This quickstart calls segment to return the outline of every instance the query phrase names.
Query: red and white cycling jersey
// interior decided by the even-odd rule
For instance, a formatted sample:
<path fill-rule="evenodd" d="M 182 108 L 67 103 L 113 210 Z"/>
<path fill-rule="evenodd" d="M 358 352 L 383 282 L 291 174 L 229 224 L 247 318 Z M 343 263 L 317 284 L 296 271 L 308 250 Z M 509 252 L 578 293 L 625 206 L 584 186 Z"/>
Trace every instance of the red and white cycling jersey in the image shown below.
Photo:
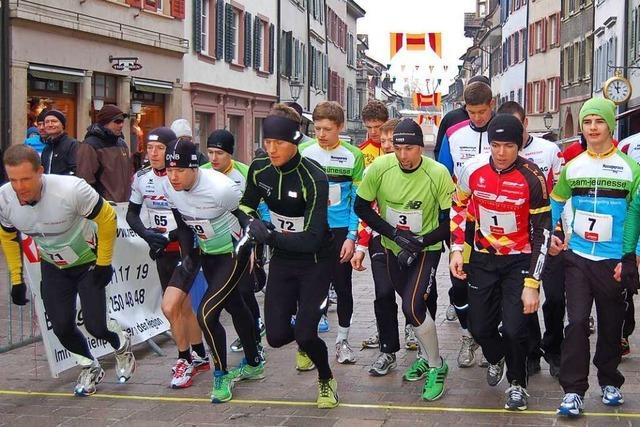
<path fill-rule="evenodd" d="M 550 141 L 540 138 L 530 136 L 528 140 L 524 145 L 520 152 L 521 156 L 535 164 L 543 173 L 546 179 L 548 192 L 551 192 L 555 183 L 559 178 L 561 170 L 564 165 L 564 160 L 562 152 L 556 144 Z"/>

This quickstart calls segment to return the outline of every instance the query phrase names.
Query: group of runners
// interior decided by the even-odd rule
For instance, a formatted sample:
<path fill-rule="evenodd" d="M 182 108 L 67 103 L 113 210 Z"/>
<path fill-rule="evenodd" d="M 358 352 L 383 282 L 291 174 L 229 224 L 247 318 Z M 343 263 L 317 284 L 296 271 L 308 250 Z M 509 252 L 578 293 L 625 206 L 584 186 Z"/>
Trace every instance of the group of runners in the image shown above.
<path fill-rule="evenodd" d="M 631 295 L 639 283 L 635 252 L 640 232 L 640 198 L 635 198 L 640 170 L 637 163 L 614 146 L 615 108 L 610 101 L 594 98 L 585 103 L 579 115 L 586 148 L 566 165 L 556 144 L 527 134 L 526 112 L 515 102 L 505 102 L 496 112 L 489 82 L 475 77 L 464 90 L 465 106 L 446 115 L 441 126 L 435 160 L 425 155 L 423 130 L 413 119 L 390 119 L 384 103 L 372 101 L 361 111 L 368 138 L 359 148 L 339 139 L 346 119 L 342 107 L 336 102 L 320 102 L 313 111 L 314 140 L 302 134 L 300 111 L 277 103 L 262 123 L 263 151 L 247 166 L 234 159 L 235 137 L 224 129 L 213 132 L 206 141 L 210 163 L 200 167 L 197 146 L 163 126 L 146 135 L 149 166 L 135 173 L 126 221 L 149 246 L 149 255 L 156 263 L 163 292 L 162 309 L 170 323 L 178 354 L 170 382 L 172 388 L 190 387 L 196 374 L 213 369 L 211 401 L 218 404 L 232 399 L 234 383 L 264 378 L 266 357 L 261 337 L 274 349 L 296 341 L 295 363 L 298 371 L 318 370 L 318 408 L 332 408 L 339 404 L 337 380 L 332 373 L 328 348 L 317 332 L 327 308 L 330 285 L 337 295 L 336 361 L 344 365 L 357 362 L 349 337 L 354 307 L 351 270 L 364 271 L 364 257 L 369 253 L 377 333 L 362 344 L 380 349 L 367 370 L 372 376 L 384 376 L 396 367 L 400 341 L 396 295 L 401 299 L 406 348 L 417 348 L 416 359 L 403 373 L 404 381 L 425 381 L 420 397 L 429 402 L 443 397 L 449 366 L 440 351 L 435 321 L 437 305 L 436 272 L 441 256 L 448 253 L 451 278 L 449 318 L 459 319 L 461 340 L 457 367 L 484 366 L 489 387 L 507 379 L 505 410 L 528 409 L 528 377 L 539 370 L 541 356 L 549 363 L 551 375 L 558 377 L 565 394 L 558 409 L 559 415 L 580 416 L 588 387 L 590 315 L 595 300 L 598 336 L 594 360 L 604 405 L 622 405 L 621 336 Z M 79 177 L 44 174 L 38 154 L 26 145 L 8 148 L 3 159 L 10 182 L 0 188 L 0 238 L 10 271 L 13 303 L 24 306 L 28 301 L 22 270 L 19 233 L 34 238 L 42 261 L 41 296 L 53 329 L 63 346 L 75 355 L 82 368 L 74 391 L 77 396 L 92 395 L 105 375 L 75 323 L 76 297 L 80 297 L 87 331 L 114 347 L 118 381 L 125 382 L 134 374 L 135 362 L 128 334 L 106 313 L 105 288 L 111 279 L 116 223 L 115 210 Z M 229 313 L 238 338 L 230 347 L 245 354 L 237 367 L 227 366 L 227 333 L 219 318 L 223 309 Z M 189 295 L 194 279 L 201 270 L 208 287 L 195 313 Z M 262 317 L 254 292 L 264 286 L 263 248 L 271 249 Z M 544 335 L 539 326 L 540 288 L 544 289 Z"/>

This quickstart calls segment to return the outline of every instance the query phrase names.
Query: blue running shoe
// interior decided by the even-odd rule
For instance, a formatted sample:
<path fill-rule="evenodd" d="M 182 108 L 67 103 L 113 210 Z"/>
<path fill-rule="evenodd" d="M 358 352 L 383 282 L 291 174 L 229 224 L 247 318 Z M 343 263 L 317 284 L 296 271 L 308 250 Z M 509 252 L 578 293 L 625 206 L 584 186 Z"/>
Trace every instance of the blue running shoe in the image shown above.
<path fill-rule="evenodd" d="M 619 388 L 612 386 L 603 386 L 602 389 L 602 401 L 605 405 L 610 406 L 619 406 L 624 403 L 624 399 L 621 392 Z"/>
<path fill-rule="evenodd" d="M 328 319 L 326 315 L 322 315 L 318 325 L 318 332 L 321 333 L 325 333 L 329 331 L 330 329 L 329 323 Z"/>
<path fill-rule="evenodd" d="M 576 417 L 581 415 L 584 409 L 583 398 L 579 395 L 575 393 L 566 393 L 562 400 L 561 404 L 557 410 L 557 414 L 562 416 L 571 417 Z"/>

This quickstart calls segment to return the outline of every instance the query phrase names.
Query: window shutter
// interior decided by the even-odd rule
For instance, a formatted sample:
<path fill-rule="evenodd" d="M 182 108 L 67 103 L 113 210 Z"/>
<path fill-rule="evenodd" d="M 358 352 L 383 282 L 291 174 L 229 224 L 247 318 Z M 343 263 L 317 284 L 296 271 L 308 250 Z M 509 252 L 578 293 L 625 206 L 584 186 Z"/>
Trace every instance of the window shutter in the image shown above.
<path fill-rule="evenodd" d="M 253 24 L 253 58 L 253 66 L 255 70 L 260 70 L 262 63 L 262 21 L 256 17 Z"/>
<path fill-rule="evenodd" d="M 345 82 L 344 78 L 340 77 L 340 104 L 344 106 L 345 102 Z"/>
<path fill-rule="evenodd" d="M 287 78 L 292 76 L 293 49 L 293 42 L 292 31 L 287 31 L 283 34 L 285 34 L 284 41 L 285 47 L 284 45 L 285 59 L 285 67 L 284 74 Z"/>
<path fill-rule="evenodd" d="M 247 67 L 251 67 L 252 63 L 252 37 L 251 39 L 252 31 L 252 15 L 245 12 L 244 21 L 244 65 Z"/>
<path fill-rule="evenodd" d="M 547 33 L 548 29 L 547 20 L 546 18 L 541 21 L 542 31 L 542 41 L 541 52 L 545 52 L 547 49 L 548 35 Z"/>
<path fill-rule="evenodd" d="M 126 0 L 126 4 L 127 4 L 132 7 L 141 8 L 143 7 L 142 2 L 142 0 Z"/>
<path fill-rule="evenodd" d="M 556 77 L 555 80 L 556 89 L 555 94 L 555 106 L 554 111 L 559 111 L 560 99 L 560 77 Z"/>
<path fill-rule="evenodd" d="M 233 7 L 228 3 L 224 5 L 225 22 L 224 23 L 224 58 L 225 62 L 231 63 L 234 58 L 233 36 L 234 38 L 233 30 L 234 18 L 234 14 Z"/>
<path fill-rule="evenodd" d="M 194 0 L 194 8 L 193 19 L 194 23 L 193 28 L 193 42 L 194 52 L 197 53 L 201 52 L 202 48 L 201 38 L 202 28 L 201 24 L 202 22 L 201 13 L 202 15 L 202 0 Z"/>
<path fill-rule="evenodd" d="M 532 113 L 532 83 L 527 83 L 526 88 L 526 109 L 527 113 Z"/>
<path fill-rule="evenodd" d="M 322 87 L 325 92 L 328 92 L 329 77 L 328 76 L 328 65 L 327 56 L 323 53 L 321 54 L 322 66 L 322 79 L 323 85 Z"/>
<path fill-rule="evenodd" d="M 275 43 L 275 28 L 274 24 L 270 24 L 269 27 L 269 50 L 268 55 L 269 65 L 268 70 L 270 74 L 274 74 L 274 65 Z"/>
<path fill-rule="evenodd" d="M 315 54 L 315 50 L 314 46 L 310 45 L 309 48 L 308 52 L 309 58 L 308 62 L 309 68 L 309 84 L 311 87 L 315 87 L 315 60 L 314 56 Z"/>
<path fill-rule="evenodd" d="M 177 19 L 184 19 L 185 17 L 185 0 L 171 0 L 171 16 Z"/>
<path fill-rule="evenodd" d="M 217 0 L 216 4 L 215 25 L 216 32 L 215 37 L 215 51 L 214 51 L 216 59 L 222 59 L 224 54 L 224 0 Z"/>

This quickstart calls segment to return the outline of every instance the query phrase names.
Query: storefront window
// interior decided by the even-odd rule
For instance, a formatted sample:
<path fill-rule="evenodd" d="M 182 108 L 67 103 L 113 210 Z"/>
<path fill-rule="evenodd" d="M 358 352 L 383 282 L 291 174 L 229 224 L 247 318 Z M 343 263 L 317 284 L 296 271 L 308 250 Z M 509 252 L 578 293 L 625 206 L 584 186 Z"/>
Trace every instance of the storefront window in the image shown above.
<path fill-rule="evenodd" d="M 132 151 L 142 148 L 144 144 L 137 144 L 138 140 L 143 139 L 151 130 L 165 125 L 165 96 L 162 94 L 150 92 L 137 91 L 132 88 L 131 96 L 131 100 L 140 101 L 142 104 L 141 112 L 132 118 L 131 134 L 130 138 Z"/>
<path fill-rule="evenodd" d="M 201 152 L 206 153 L 206 144 L 208 135 L 212 132 L 213 124 L 215 122 L 213 113 L 197 112 L 195 114 L 195 121 L 193 125 L 194 142 L 199 148 Z"/>
<path fill-rule="evenodd" d="M 262 126 L 263 118 L 259 118 L 257 116 L 254 121 L 254 144 L 253 151 L 255 152 L 256 149 L 262 147 L 262 141 L 263 137 L 262 130 Z"/>
<path fill-rule="evenodd" d="M 28 78 L 27 105 L 28 113 L 25 125 L 25 129 L 34 125 L 38 114 L 44 109 L 56 109 L 65 114 L 67 121 L 66 129 L 67 133 L 73 137 L 78 137 L 76 130 L 76 119 L 77 115 L 76 106 L 77 102 L 76 97 L 76 84 L 72 82 L 66 82 L 59 80 L 37 78 L 29 74 Z"/>

